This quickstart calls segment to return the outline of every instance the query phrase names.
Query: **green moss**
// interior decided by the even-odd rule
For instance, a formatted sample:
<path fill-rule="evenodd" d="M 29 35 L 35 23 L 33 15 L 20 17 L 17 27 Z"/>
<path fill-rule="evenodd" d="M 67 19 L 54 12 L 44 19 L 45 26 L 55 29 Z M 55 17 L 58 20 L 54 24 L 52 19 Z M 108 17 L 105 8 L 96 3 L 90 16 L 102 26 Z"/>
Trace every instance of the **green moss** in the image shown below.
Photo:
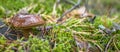
<path fill-rule="evenodd" d="M 98 16 L 95 21 L 95 25 L 94 23 L 95 27 L 99 27 L 97 26 L 102 25 L 108 28 L 110 28 L 111 27 L 113 22 L 112 22 L 110 18 L 106 16 Z"/>

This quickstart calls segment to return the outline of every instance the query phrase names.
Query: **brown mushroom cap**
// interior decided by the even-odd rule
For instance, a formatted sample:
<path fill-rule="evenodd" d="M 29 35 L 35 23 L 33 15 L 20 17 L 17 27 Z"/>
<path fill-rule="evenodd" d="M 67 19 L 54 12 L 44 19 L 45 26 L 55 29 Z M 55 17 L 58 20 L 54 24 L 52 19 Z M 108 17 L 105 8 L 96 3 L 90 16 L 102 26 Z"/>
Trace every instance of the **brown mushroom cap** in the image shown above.
<path fill-rule="evenodd" d="M 27 14 L 19 14 L 14 16 L 10 19 L 10 23 L 13 27 L 23 29 L 31 28 L 37 26 L 39 26 L 45 24 L 45 22 L 39 15 Z"/>

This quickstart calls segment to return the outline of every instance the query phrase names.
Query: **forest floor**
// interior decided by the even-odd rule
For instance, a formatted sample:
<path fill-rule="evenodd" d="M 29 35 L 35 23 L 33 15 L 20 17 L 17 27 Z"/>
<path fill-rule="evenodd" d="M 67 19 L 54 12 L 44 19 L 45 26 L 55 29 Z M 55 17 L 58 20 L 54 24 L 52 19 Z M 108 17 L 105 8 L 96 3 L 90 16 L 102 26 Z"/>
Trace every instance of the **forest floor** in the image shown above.
<path fill-rule="evenodd" d="M 79 18 L 74 17 L 76 16 L 70 16 L 75 14 L 73 13 L 71 11 L 69 18 L 65 19 L 65 21 L 64 22 L 56 23 L 57 20 L 64 12 L 69 10 L 73 5 L 65 4 L 67 3 L 62 3 L 59 5 L 58 5 L 56 9 L 54 9 L 55 1 L 50 1 L 46 2 L 45 0 L 41 1 L 27 0 L 26 1 L 20 0 L 16 0 L 14 3 L 14 0 L 8 0 L 10 1 L 3 0 L 5 1 L 0 1 L 0 52 L 21 52 L 81 52 L 79 51 L 88 52 L 116 52 L 120 51 L 120 13 L 116 13 L 111 15 L 103 14 L 105 15 L 94 14 L 100 11 L 95 12 L 94 10 L 90 10 L 90 14 L 91 13 L 96 16 L 96 18 L 92 24 L 89 17 Z M 31 36 L 31 34 L 27 40 L 24 40 L 23 33 L 19 32 L 19 29 L 10 28 L 10 26 L 5 24 L 4 22 L 5 18 L 9 18 L 16 14 L 20 9 L 24 9 L 22 8 L 26 8 L 30 9 L 29 12 L 31 14 L 39 14 L 45 19 L 46 19 L 45 29 L 45 33 L 40 29 L 43 27 L 37 28 L 39 27 L 34 27 L 32 28 L 34 36 Z M 18 36 L 15 34 L 19 34 L 20 37 L 16 37 Z M 74 0 L 76 1 L 78 0 Z M 66 18 L 65 16 L 64 18 Z"/>

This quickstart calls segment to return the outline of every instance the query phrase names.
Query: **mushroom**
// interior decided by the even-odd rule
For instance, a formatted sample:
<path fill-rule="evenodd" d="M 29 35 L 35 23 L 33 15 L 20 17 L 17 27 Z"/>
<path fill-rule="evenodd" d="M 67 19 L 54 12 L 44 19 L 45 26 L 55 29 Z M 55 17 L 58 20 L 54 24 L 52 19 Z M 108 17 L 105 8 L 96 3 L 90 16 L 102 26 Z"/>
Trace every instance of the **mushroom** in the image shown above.
<path fill-rule="evenodd" d="M 88 12 L 86 8 L 84 7 L 86 6 L 82 6 L 77 10 L 76 11 L 76 15 L 79 15 L 81 17 L 90 17 L 91 18 L 90 21 L 91 22 L 93 23 L 96 17 L 97 16 L 93 14 Z"/>
<path fill-rule="evenodd" d="M 89 21 L 93 23 L 96 17 L 95 15 L 87 11 L 88 10 L 84 7 L 86 6 L 81 6 L 80 8 L 76 9 L 71 12 L 67 14 L 67 17 L 74 16 L 77 18 L 82 17 L 88 17 L 92 19 Z"/>
<path fill-rule="evenodd" d="M 79 18 L 88 17 L 90 18 L 90 22 L 93 23 L 94 23 L 94 21 L 96 17 L 97 16 L 93 14 L 88 11 L 87 10 L 85 6 L 82 6 L 78 8 L 73 10 L 73 7 L 71 11 L 71 9 L 65 12 L 57 21 L 58 24 L 60 24 L 66 21 L 66 19 L 70 18 L 71 17 Z"/>
<path fill-rule="evenodd" d="M 23 34 L 24 37 L 27 38 L 28 38 L 30 33 L 32 32 L 31 29 L 33 27 L 40 26 L 45 24 L 45 20 L 42 19 L 41 16 L 33 14 L 29 14 L 25 13 L 27 14 L 23 13 L 18 13 L 20 14 L 17 14 L 11 18 L 9 18 L 6 20 L 9 26 L 10 25 L 12 27 L 16 28 L 14 29 L 18 29 L 22 30 Z"/>

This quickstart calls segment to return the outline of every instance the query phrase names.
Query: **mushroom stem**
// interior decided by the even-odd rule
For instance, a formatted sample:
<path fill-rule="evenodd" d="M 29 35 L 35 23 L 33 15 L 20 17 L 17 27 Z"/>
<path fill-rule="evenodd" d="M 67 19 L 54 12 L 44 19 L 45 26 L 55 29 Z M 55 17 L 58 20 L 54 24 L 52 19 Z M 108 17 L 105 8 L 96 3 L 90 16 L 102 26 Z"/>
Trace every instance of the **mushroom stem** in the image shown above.
<path fill-rule="evenodd" d="M 33 36 L 33 33 L 31 28 L 27 29 L 23 29 L 23 36 L 26 38 L 24 39 L 28 39 L 30 34 Z"/>
<path fill-rule="evenodd" d="M 39 27 L 41 28 L 41 37 L 44 38 L 44 36 L 46 33 L 46 27 L 44 26 Z"/>
<path fill-rule="evenodd" d="M 96 18 L 97 17 L 93 14 L 89 13 L 88 12 L 87 17 L 90 17 L 90 22 L 93 23 L 94 23 L 94 21 Z"/>

